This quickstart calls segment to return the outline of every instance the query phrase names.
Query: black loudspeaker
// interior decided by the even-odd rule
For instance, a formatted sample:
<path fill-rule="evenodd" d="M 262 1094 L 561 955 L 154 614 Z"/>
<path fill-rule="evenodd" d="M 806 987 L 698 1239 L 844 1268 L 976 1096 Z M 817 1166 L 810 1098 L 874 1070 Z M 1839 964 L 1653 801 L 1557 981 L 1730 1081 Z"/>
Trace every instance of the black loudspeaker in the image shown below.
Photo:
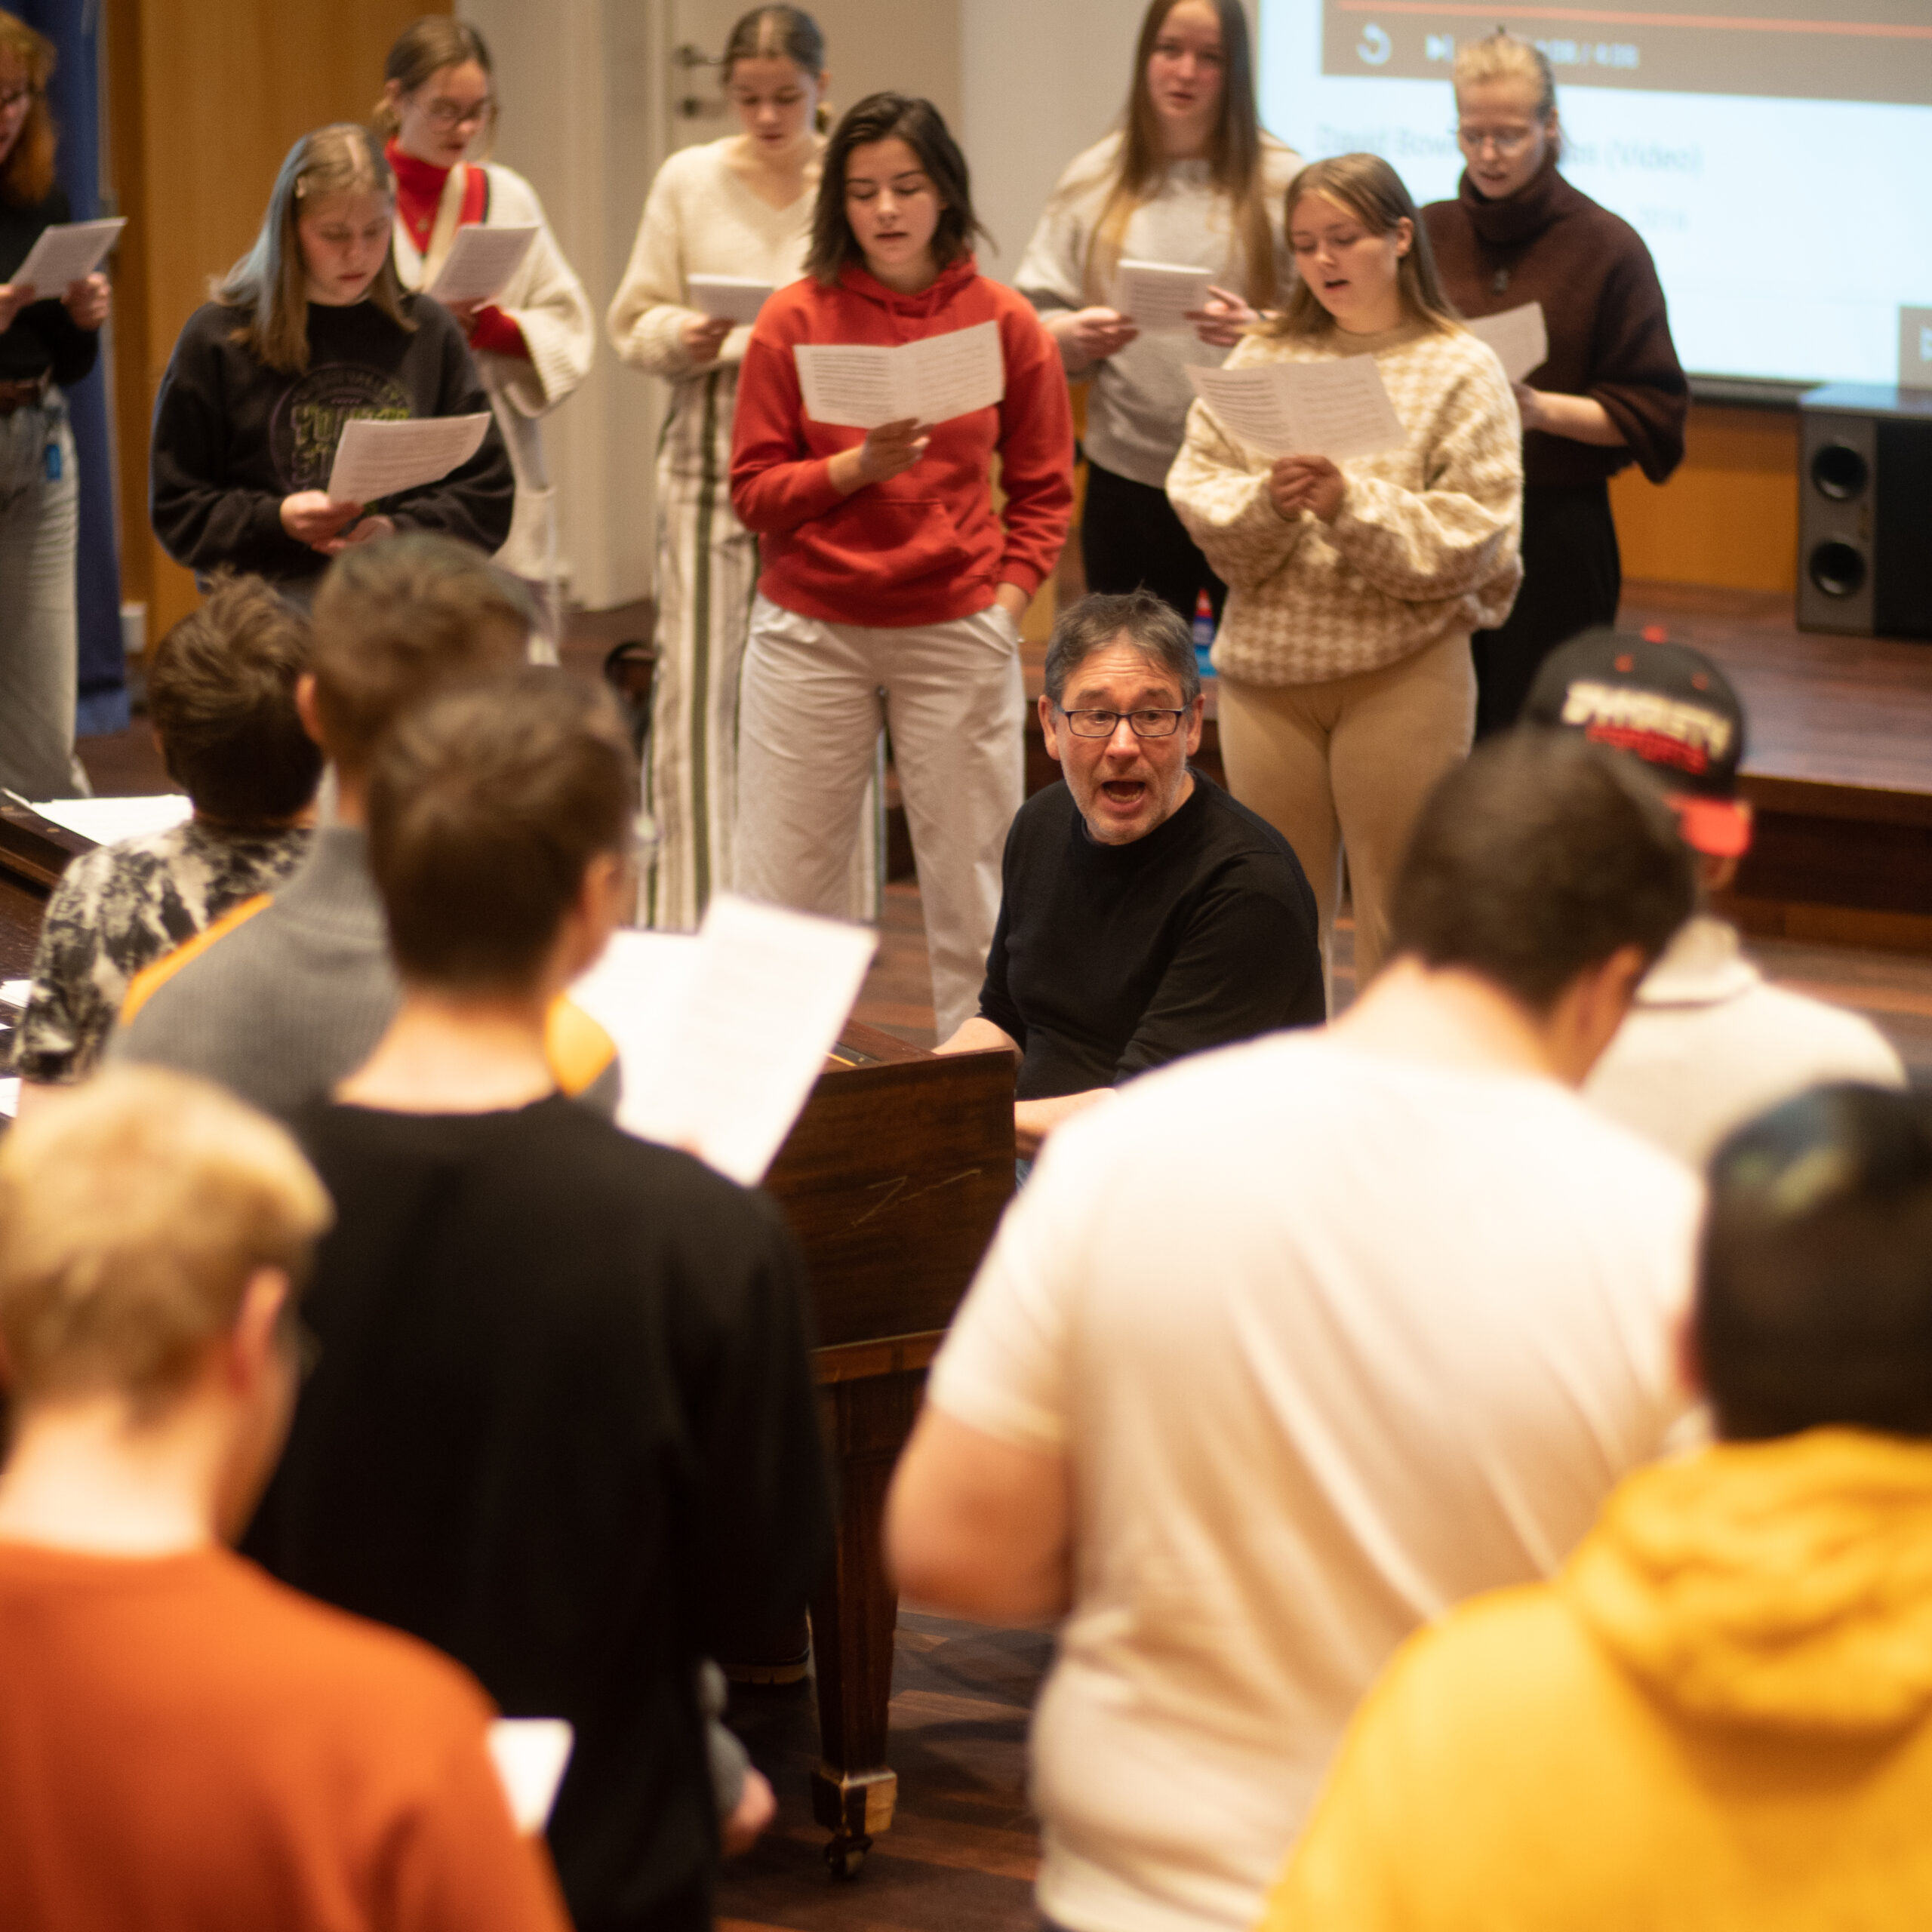
<path fill-rule="evenodd" d="M 1932 638 L 1932 392 L 1841 383 L 1814 389 L 1801 398 L 1799 545 L 1797 624 L 1801 629 L 1885 636 Z"/>

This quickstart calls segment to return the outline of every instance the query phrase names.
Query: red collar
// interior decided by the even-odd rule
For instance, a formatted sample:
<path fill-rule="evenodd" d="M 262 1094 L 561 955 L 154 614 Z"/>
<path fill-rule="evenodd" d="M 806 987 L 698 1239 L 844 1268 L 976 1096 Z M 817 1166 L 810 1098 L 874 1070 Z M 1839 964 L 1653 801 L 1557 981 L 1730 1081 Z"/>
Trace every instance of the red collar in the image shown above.
<path fill-rule="evenodd" d="M 397 208 L 411 238 L 419 251 L 426 251 L 432 232 L 449 171 L 408 154 L 392 137 L 383 149 L 397 181 Z M 469 167 L 458 226 L 472 224 L 482 220 L 488 205 L 488 177 L 481 167 Z"/>

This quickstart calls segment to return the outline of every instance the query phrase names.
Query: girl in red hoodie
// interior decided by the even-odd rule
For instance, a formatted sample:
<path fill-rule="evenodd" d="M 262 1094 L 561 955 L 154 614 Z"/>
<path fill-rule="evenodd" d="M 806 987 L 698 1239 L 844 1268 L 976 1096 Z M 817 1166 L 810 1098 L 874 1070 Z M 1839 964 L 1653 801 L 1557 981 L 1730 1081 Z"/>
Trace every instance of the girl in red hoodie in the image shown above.
<path fill-rule="evenodd" d="M 841 912 L 857 812 L 881 721 L 888 724 L 919 872 L 940 1038 L 974 1013 L 998 909 L 1002 841 L 1023 795 L 1024 701 L 1019 656 L 1019 617 L 1062 549 L 1070 512 L 1073 439 L 1058 354 L 1025 299 L 979 275 L 969 245 L 976 229 L 965 162 L 937 111 L 926 100 L 878 93 L 855 105 L 835 131 L 824 156 L 806 277 L 767 301 L 749 340 L 740 379 L 731 471 L 734 507 L 761 540 L 763 564 L 742 675 L 737 884 L 749 895 L 819 912 Z M 1000 402 L 935 425 L 903 420 L 866 431 L 821 424 L 805 414 L 793 349 L 806 344 L 896 344 L 995 322 L 1004 371 Z M 990 471 L 997 452 L 1004 505 L 995 510 Z"/>

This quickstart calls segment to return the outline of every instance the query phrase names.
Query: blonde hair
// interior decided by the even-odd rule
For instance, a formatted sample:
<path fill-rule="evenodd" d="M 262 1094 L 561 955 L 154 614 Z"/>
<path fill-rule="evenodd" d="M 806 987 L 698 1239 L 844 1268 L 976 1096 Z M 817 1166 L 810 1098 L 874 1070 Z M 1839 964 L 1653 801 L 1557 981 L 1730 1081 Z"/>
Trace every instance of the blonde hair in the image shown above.
<path fill-rule="evenodd" d="M 1461 329 L 1461 319 L 1441 287 L 1426 233 L 1411 196 L 1396 171 L 1380 155 L 1358 153 L 1324 159 L 1304 166 L 1289 185 L 1284 203 L 1284 226 L 1291 229 L 1297 205 L 1309 195 L 1318 195 L 1348 211 L 1376 235 L 1387 235 L 1405 219 L 1411 224 L 1411 246 L 1398 263 L 1398 290 L 1404 312 L 1410 320 L 1447 334 Z M 1331 319 L 1306 278 L 1298 275 L 1279 314 L 1260 325 L 1254 333 L 1278 338 L 1321 334 L 1331 325 Z"/>
<path fill-rule="evenodd" d="M 394 177 L 371 131 L 354 123 L 325 126 L 297 140 L 281 165 L 258 235 L 250 250 L 211 291 L 214 301 L 249 313 L 230 337 L 268 367 L 290 374 L 304 372 L 309 366 L 307 275 L 297 226 L 303 207 L 336 193 L 368 192 L 394 201 Z M 407 313 L 392 251 L 387 251 L 367 298 L 406 332 L 417 327 Z"/>
<path fill-rule="evenodd" d="M 1540 49 L 1500 28 L 1480 40 L 1463 43 L 1457 51 L 1452 70 L 1452 84 L 1458 95 L 1465 86 L 1498 80 L 1517 78 L 1528 82 L 1536 91 L 1535 118 L 1545 124 L 1557 113 L 1555 85 L 1552 64 Z M 1563 147 L 1559 134 L 1554 145 L 1560 158 Z"/>
<path fill-rule="evenodd" d="M 138 1417 L 155 1414 L 190 1382 L 209 1345 L 234 1324 L 248 1280 L 260 1269 L 281 1269 L 297 1287 L 306 1275 L 312 1244 L 334 1217 L 328 1195 L 287 1131 L 218 1088 L 186 1075 L 152 1067 L 121 1067 L 48 1102 L 11 1130 L 0 1149 L 0 1325 L 14 1396 L 22 1401 L 114 1392 L 128 1398 Z"/>
<path fill-rule="evenodd" d="M 1221 106 L 1208 150 L 1211 180 L 1230 203 L 1246 263 L 1247 299 L 1257 308 L 1271 305 L 1278 293 L 1275 244 L 1269 220 L 1262 165 L 1262 140 L 1255 103 L 1253 63 L 1246 15 L 1239 0 L 1209 0 L 1218 17 L 1224 61 Z M 1137 41 L 1134 75 L 1105 200 L 1090 240 L 1084 273 L 1089 294 L 1103 299 L 1124 251 L 1126 229 L 1137 209 L 1156 193 L 1169 166 L 1148 83 L 1148 69 L 1162 27 L 1180 0 L 1150 0 Z M 1093 186 L 1091 177 L 1070 183 L 1057 201 L 1086 195 Z"/>
<path fill-rule="evenodd" d="M 0 64 L 10 59 L 19 66 L 31 94 L 29 106 L 12 147 L 0 168 L 0 199 L 16 206 L 33 206 L 45 200 L 54 186 L 56 131 L 45 97 L 46 85 L 55 67 L 56 49 L 53 42 L 11 13 L 0 11 Z"/>
<path fill-rule="evenodd" d="M 385 63 L 384 82 L 395 82 L 402 95 L 413 94 L 445 68 L 475 63 L 493 83 L 488 115 L 482 131 L 481 152 L 487 152 L 494 137 L 499 108 L 494 91 L 494 65 L 486 43 L 477 29 L 446 14 L 423 16 L 405 29 L 391 48 Z M 400 118 L 386 91 L 372 110 L 372 124 L 386 139 L 399 131 Z"/>

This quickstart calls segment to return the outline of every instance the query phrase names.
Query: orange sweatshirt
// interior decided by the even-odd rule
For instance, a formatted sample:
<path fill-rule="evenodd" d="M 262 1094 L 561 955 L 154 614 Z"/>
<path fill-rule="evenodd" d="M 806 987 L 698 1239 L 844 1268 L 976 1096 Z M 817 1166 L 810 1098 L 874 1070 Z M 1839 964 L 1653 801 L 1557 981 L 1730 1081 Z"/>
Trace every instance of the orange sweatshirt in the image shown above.
<path fill-rule="evenodd" d="M 174 1927 L 224 1932 L 568 1932 L 561 1900 L 541 1847 L 518 1836 L 485 1747 L 490 1707 L 472 1679 L 425 1644 L 303 1598 L 228 1552 L 210 1549 L 154 1558 L 107 1558 L 0 1541 L 0 1924 L 9 1932 L 112 1932 Z"/>
<path fill-rule="evenodd" d="M 1060 357 L 1028 302 L 1011 290 L 980 276 L 970 255 L 950 264 L 927 291 L 902 296 L 849 264 L 832 288 L 806 278 L 780 291 L 765 303 L 747 348 L 737 393 L 731 478 L 733 501 L 740 520 L 761 537 L 764 567 L 758 587 L 776 605 L 822 621 L 900 628 L 947 621 L 985 609 L 1003 582 L 1032 593 L 1053 568 L 1065 540 L 1071 509 L 1073 451 L 1070 410 Z M 900 475 L 842 497 L 829 478 L 829 458 L 864 441 L 863 430 L 819 424 L 804 416 L 793 348 L 799 344 L 894 346 L 990 321 L 998 323 L 1006 385 L 1001 404 L 937 425 L 925 455 Z M 989 473 L 995 452 L 1000 459 L 1004 518 L 994 510 Z"/>

